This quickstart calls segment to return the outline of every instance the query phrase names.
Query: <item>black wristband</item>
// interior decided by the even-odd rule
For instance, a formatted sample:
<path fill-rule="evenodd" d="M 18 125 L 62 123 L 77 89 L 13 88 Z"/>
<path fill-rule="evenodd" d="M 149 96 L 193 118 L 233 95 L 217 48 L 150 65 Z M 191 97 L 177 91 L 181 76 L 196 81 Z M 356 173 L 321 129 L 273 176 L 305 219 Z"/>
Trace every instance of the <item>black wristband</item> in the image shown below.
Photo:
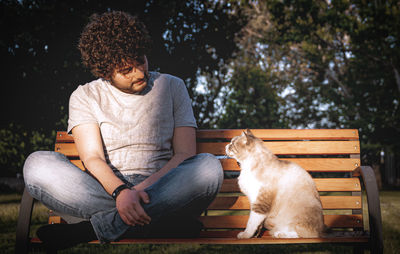
<path fill-rule="evenodd" d="M 123 184 L 119 186 L 113 191 L 112 195 L 111 195 L 114 200 L 116 200 L 117 196 L 119 195 L 122 190 L 126 189 L 130 189 L 128 185 L 127 184 Z"/>

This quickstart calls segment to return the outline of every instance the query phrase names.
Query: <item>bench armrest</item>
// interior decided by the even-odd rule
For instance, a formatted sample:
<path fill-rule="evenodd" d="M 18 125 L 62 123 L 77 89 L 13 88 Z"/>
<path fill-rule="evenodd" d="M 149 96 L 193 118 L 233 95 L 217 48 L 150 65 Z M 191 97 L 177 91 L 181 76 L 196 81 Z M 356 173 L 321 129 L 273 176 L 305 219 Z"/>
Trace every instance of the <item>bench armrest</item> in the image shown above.
<path fill-rule="evenodd" d="M 33 207 L 33 199 L 31 195 L 30 195 L 25 187 L 22 197 L 20 207 L 19 215 L 17 225 L 16 236 L 16 240 L 15 253 L 28 253 L 30 240 L 29 236 L 31 219 Z"/>
<path fill-rule="evenodd" d="M 371 236 L 371 253 L 383 253 L 383 242 L 382 223 L 379 193 L 375 175 L 372 168 L 369 166 L 361 166 L 356 169 L 361 175 L 366 190 L 368 207 L 369 223 L 370 232 Z"/>

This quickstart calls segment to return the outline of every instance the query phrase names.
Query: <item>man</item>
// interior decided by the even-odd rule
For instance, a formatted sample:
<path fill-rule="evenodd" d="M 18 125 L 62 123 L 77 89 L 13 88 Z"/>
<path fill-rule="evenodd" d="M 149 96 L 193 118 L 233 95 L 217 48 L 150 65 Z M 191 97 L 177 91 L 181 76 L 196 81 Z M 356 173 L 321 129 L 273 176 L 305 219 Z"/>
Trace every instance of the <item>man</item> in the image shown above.
<path fill-rule="evenodd" d="M 70 97 L 68 132 L 72 132 L 79 155 L 88 172 L 83 172 L 59 153 L 43 151 L 33 153 L 27 159 L 24 166 L 24 175 L 26 186 L 31 195 L 56 212 L 84 219 L 83 221 L 75 224 L 46 225 L 40 228 L 37 233 L 39 237 L 49 249 L 67 248 L 79 243 L 98 239 L 103 243 L 126 237 L 142 237 L 195 236 L 202 227 L 196 219 L 215 197 L 222 183 L 223 175 L 220 163 L 212 154 L 196 154 L 195 122 L 188 93 L 182 80 L 171 75 L 149 72 L 146 54 L 149 49 L 150 40 L 144 25 L 135 17 L 123 12 L 108 12 L 101 15 L 92 15 L 89 23 L 82 32 L 79 44 L 83 62 L 98 79 L 77 88 Z"/>

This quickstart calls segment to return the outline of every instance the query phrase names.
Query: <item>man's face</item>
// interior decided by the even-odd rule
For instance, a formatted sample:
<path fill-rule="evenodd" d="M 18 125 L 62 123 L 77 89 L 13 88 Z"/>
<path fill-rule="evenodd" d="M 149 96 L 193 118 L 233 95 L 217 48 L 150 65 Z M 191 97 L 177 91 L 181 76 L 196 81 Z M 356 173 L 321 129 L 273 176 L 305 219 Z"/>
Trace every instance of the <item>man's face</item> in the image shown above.
<path fill-rule="evenodd" d="M 118 71 L 114 71 L 114 72 L 111 78 L 111 84 L 115 87 L 123 92 L 131 94 L 137 93 L 142 91 L 146 87 L 149 75 L 148 72 L 148 64 L 146 56 L 144 56 L 144 63 L 138 66 L 128 65 L 123 69 Z"/>

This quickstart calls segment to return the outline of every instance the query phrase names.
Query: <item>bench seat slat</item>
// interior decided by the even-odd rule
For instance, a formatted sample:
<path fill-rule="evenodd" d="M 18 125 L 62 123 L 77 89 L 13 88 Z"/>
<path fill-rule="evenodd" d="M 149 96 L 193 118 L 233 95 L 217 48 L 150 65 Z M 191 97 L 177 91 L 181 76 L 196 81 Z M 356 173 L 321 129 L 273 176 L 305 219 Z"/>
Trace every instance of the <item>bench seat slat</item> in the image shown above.
<path fill-rule="evenodd" d="M 118 242 L 113 242 L 112 244 L 142 243 L 151 244 L 183 244 L 187 243 L 194 244 L 291 244 L 314 243 L 367 243 L 369 238 L 364 236 L 358 237 L 345 237 L 309 238 L 274 238 L 267 234 L 259 238 L 243 239 L 238 239 L 234 236 L 228 237 L 221 233 L 217 233 L 215 237 L 206 236 L 211 234 L 207 231 L 206 235 L 200 234 L 200 238 L 191 238 L 187 239 L 183 238 L 179 239 L 170 239 L 166 238 L 156 239 L 124 239 Z M 231 231 L 236 235 L 241 231 Z M 97 240 L 92 243 L 99 243 Z"/>
<path fill-rule="evenodd" d="M 199 236 L 199 237 L 210 238 L 236 238 L 238 233 L 242 232 L 240 231 L 242 230 L 205 230 L 207 231 L 202 231 Z M 271 236 L 269 231 L 267 230 L 263 230 L 260 233 L 259 237 L 266 239 L 272 239 L 272 236 Z M 328 234 L 325 238 L 324 236 L 323 239 L 331 238 Z M 359 236 L 363 239 L 362 235 L 357 235 Z"/>
<path fill-rule="evenodd" d="M 331 192 L 335 191 L 338 192 L 342 192 L 353 191 L 351 192 L 361 191 L 361 186 L 359 178 L 313 178 L 316 185 L 318 191 Z M 225 179 L 221 188 L 220 192 L 224 193 L 235 192 L 240 192 L 240 189 L 238 185 L 237 179 Z"/>
<path fill-rule="evenodd" d="M 203 223 L 205 228 L 210 229 L 245 229 L 248 219 L 249 215 L 227 215 L 225 216 L 204 216 L 200 217 L 200 221 Z M 350 215 L 324 215 L 324 222 L 328 227 L 337 228 L 362 228 L 363 226 L 362 215 L 358 214 L 352 214 Z"/>
<path fill-rule="evenodd" d="M 356 154 L 360 153 L 359 141 L 280 141 L 276 142 L 272 141 L 273 142 L 264 142 L 264 145 L 271 150 L 274 154 L 279 155 L 333 155 Z M 225 155 L 225 147 L 229 142 L 208 142 L 206 143 L 197 143 L 197 152 L 200 153 L 206 152 L 211 153 L 217 155 Z"/>
<path fill-rule="evenodd" d="M 341 210 L 350 209 L 361 209 L 361 196 L 320 196 L 323 209 L 343 209 Z M 225 209 L 234 210 L 246 210 L 250 209 L 250 204 L 246 196 L 239 196 L 237 197 L 217 197 L 208 208 L 210 210 L 227 210 Z"/>

